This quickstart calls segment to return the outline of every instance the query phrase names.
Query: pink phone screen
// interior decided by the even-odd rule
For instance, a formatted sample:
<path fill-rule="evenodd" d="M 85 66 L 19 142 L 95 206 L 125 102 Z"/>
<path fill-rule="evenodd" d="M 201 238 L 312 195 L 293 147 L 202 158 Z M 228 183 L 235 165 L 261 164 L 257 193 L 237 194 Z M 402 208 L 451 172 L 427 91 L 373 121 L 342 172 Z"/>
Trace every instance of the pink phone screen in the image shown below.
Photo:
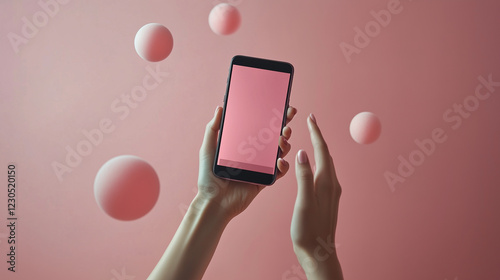
<path fill-rule="evenodd" d="M 233 65 L 229 91 L 227 98 L 225 118 L 220 142 L 218 165 L 270 174 L 274 174 L 275 164 L 281 127 L 285 106 L 290 76 L 289 73 L 280 72 L 237 65 Z"/>

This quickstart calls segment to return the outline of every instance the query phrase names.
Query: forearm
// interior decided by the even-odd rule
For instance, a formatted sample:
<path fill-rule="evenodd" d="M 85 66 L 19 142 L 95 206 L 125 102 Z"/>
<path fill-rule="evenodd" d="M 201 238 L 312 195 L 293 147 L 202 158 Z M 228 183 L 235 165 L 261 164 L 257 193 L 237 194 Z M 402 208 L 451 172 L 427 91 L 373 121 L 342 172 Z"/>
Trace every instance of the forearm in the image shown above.
<path fill-rule="evenodd" d="M 223 215 L 219 206 L 211 203 L 197 196 L 193 201 L 190 206 L 173 238 L 162 257 L 148 278 L 149 280 L 192 279 L 201 279 L 214 253 L 223 231 L 230 220 Z"/>

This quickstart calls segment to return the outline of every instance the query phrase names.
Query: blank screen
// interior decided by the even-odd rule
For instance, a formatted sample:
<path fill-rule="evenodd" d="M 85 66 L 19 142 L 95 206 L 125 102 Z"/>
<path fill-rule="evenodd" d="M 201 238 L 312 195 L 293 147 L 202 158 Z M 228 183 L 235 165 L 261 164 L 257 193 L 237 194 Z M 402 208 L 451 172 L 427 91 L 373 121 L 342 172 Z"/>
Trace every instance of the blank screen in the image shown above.
<path fill-rule="evenodd" d="M 278 148 L 281 127 L 285 107 L 290 75 L 289 73 L 275 71 L 237 65 L 233 65 L 226 107 L 225 117 L 220 141 L 218 165 L 270 174 L 274 174 L 275 164 Z"/>

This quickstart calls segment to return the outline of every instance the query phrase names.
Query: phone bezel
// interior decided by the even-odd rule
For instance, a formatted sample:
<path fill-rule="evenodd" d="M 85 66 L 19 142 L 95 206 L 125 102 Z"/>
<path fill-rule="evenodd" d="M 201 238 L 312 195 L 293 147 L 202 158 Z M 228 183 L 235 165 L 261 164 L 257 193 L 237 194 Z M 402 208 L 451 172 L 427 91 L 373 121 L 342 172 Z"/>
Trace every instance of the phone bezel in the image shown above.
<path fill-rule="evenodd" d="M 294 69 L 293 65 L 287 62 L 265 59 L 240 55 L 236 55 L 232 59 L 229 72 L 224 100 L 222 116 L 219 132 L 213 170 L 214 175 L 220 178 L 251 183 L 261 185 L 271 185 L 275 182 L 277 174 L 277 159 L 279 158 L 281 151 L 279 147 L 277 149 L 277 153 L 275 163 L 274 174 L 263 173 L 242 169 L 218 165 L 217 163 L 219 155 L 220 141 L 222 135 L 224 124 L 227 102 L 231 81 L 233 65 L 238 65 L 274 71 L 282 72 L 290 74 L 283 115 L 283 120 L 281 125 L 280 136 L 282 133 L 282 129 L 286 123 L 286 116 L 288 108 L 291 91 Z"/>

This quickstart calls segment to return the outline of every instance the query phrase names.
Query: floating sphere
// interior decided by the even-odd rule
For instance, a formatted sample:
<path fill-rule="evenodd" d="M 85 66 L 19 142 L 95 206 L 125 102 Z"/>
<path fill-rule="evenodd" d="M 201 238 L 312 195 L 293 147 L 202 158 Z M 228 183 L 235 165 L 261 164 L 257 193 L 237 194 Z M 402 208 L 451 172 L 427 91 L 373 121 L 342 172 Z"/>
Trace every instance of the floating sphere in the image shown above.
<path fill-rule="evenodd" d="M 235 7 L 229 4 L 225 3 L 220 3 L 214 7 L 211 11 L 209 15 L 209 25 L 213 32 L 219 35 L 228 35 L 233 33 L 239 28 L 241 21 L 240 13 Z"/>
<path fill-rule="evenodd" d="M 378 117 L 374 114 L 370 112 L 361 112 L 355 116 L 352 120 L 350 124 L 350 133 L 352 137 L 357 143 L 364 144 L 368 144 L 372 143 L 378 139 L 380 135 L 381 131 L 381 123 Z"/>
<path fill-rule="evenodd" d="M 136 156 L 127 155 L 123 155 L 111 159 L 104 164 L 97 173 L 94 183 L 94 193 L 97 203 L 104 212 L 115 219 L 128 221 L 137 219 L 145 215 L 154 207 L 159 195 L 160 188 L 158 176 L 152 166 L 142 159 Z"/>
<path fill-rule="evenodd" d="M 162 60 L 166 58 L 171 53 L 173 46 L 173 39 L 172 35 L 168 29 L 164 26 L 160 24 L 156 23 L 149 23 L 140 28 L 135 37 L 134 44 L 136 51 L 141 58 L 148 61 L 153 62 L 157 62 Z"/>

